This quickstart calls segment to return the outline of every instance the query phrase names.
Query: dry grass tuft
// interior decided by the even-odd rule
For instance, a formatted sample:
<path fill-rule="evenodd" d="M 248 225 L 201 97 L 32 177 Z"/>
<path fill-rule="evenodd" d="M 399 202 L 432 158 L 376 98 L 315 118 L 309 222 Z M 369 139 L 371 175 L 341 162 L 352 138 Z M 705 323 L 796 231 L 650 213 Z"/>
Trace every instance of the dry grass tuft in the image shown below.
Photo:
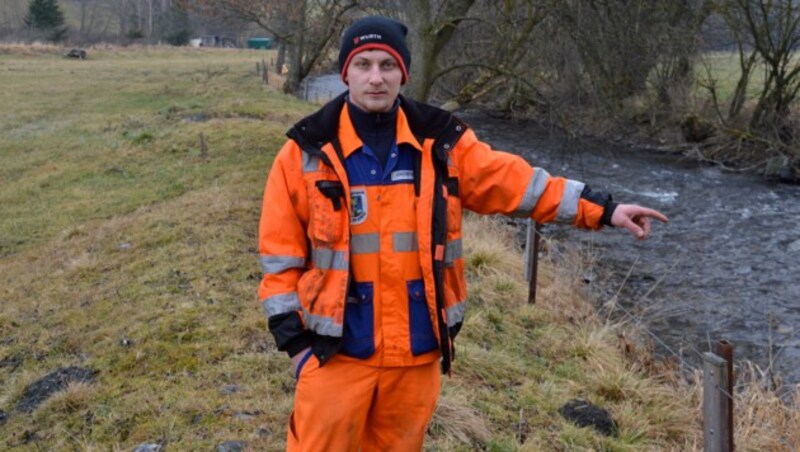
<path fill-rule="evenodd" d="M 776 391 L 776 382 L 780 388 L 780 383 L 752 363 L 744 362 L 736 370 L 738 376 L 734 394 L 734 443 L 737 450 L 800 450 L 800 387 L 789 388 L 782 398 Z M 702 404 L 702 374 L 698 371 L 694 376 L 696 383 L 692 394 L 694 403 L 698 406 L 698 412 Z M 703 422 L 698 413 L 698 422 Z"/>
<path fill-rule="evenodd" d="M 444 443 L 478 448 L 486 445 L 491 438 L 491 433 L 478 412 L 467 403 L 463 396 L 457 395 L 445 395 L 439 401 L 427 434 L 433 438 Z"/>
<path fill-rule="evenodd" d="M 68 385 L 66 390 L 60 392 L 50 397 L 38 410 L 39 413 L 60 413 L 67 414 L 76 412 L 91 407 L 94 402 L 94 388 L 92 384 L 80 382 L 73 382 Z"/>

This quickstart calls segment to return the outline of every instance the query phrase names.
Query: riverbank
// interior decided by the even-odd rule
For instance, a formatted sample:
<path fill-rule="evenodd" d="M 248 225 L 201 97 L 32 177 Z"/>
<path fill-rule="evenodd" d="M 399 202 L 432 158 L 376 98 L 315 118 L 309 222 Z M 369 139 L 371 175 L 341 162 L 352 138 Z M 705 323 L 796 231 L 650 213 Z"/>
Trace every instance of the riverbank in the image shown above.
<path fill-rule="evenodd" d="M 254 73 L 263 53 L 243 50 L 145 48 L 141 49 L 95 49 L 85 61 L 64 59 L 59 52 L 0 52 L 0 101 L 5 107 L 0 114 L 0 207 L 0 444 L 9 448 L 130 450 L 142 444 L 159 444 L 167 450 L 209 450 L 228 442 L 244 443 L 251 450 L 282 450 L 294 384 L 288 358 L 275 350 L 254 292 L 260 276 L 255 239 L 264 179 L 288 126 L 315 107 L 283 95 Z M 441 400 L 426 440 L 427 450 L 553 450 L 586 449 L 638 450 L 692 450 L 700 446 L 699 386 L 682 378 L 672 367 L 652 360 L 634 333 L 597 315 L 583 281 L 586 260 L 580 250 L 546 255 L 541 271 L 538 303 L 525 305 L 525 283 L 520 280 L 521 260 L 510 231 L 496 220 L 469 218 L 465 241 L 471 305 L 461 334 L 452 378 L 445 378 Z M 737 387 L 737 444 L 741 449 L 790 450 L 800 447 L 797 403 L 784 404 L 758 382 Z M 572 425 L 558 410 L 578 397 L 607 410 L 618 426 L 616 436 Z M 35 384 L 50 375 L 50 390 Z"/>
<path fill-rule="evenodd" d="M 717 167 L 726 172 L 756 174 L 768 180 L 789 184 L 800 184 L 800 155 L 797 151 L 797 138 L 783 137 L 781 141 L 766 132 L 749 132 L 747 124 L 742 124 L 743 119 L 721 121 L 718 110 L 713 107 L 713 101 L 725 103 L 726 99 L 712 99 L 698 81 L 694 86 L 685 88 L 667 105 L 661 104 L 653 93 L 646 92 L 626 101 L 624 110 L 612 113 L 589 105 L 570 106 L 569 102 L 552 101 L 545 112 L 534 109 L 525 109 L 503 114 L 507 117 L 534 121 L 544 128 L 556 129 L 569 139 L 601 142 L 610 145 L 622 145 L 641 150 L 673 154 Z M 721 77 L 734 80 L 738 75 L 731 67 L 717 61 L 717 71 L 725 72 Z M 752 101 L 744 103 L 741 116 L 745 118 L 754 107 Z M 800 117 L 794 115 L 788 120 L 791 127 L 800 127 Z M 716 55 L 704 57 L 716 62 L 720 57 Z"/>

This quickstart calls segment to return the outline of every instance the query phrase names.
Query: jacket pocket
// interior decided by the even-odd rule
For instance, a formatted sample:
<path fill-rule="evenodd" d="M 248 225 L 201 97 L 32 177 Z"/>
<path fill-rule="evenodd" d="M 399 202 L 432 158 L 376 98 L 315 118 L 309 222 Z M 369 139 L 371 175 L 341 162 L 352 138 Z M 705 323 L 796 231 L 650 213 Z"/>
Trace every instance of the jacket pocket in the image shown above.
<path fill-rule="evenodd" d="M 407 282 L 409 303 L 409 322 L 411 349 L 413 355 L 419 355 L 434 350 L 439 346 L 435 336 L 426 300 L 423 280 L 413 280 Z"/>
<path fill-rule="evenodd" d="M 353 283 L 345 307 L 341 353 L 353 357 L 363 359 L 367 358 L 375 352 L 374 341 L 374 333 L 373 282 L 364 282 L 362 283 Z"/>
<path fill-rule="evenodd" d="M 344 190 L 341 182 L 329 180 L 318 180 L 309 187 L 310 193 L 310 227 L 314 241 L 321 244 L 333 244 L 341 240 L 345 228 L 346 218 L 346 204 L 344 198 Z"/>

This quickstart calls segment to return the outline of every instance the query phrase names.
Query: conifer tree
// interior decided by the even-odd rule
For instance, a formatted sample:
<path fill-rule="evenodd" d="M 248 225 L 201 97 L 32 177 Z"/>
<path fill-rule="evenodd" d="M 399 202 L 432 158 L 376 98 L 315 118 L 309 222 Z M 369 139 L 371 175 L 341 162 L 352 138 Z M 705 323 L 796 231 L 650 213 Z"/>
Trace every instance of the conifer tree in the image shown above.
<path fill-rule="evenodd" d="M 57 0 L 30 0 L 28 7 L 28 13 L 24 19 L 26 26 L 32 29 L 45 33 L 48 40 L 57 41 L 63 40 L 67 31 L 64 25 L 64 15 L 59 6 Z"/>

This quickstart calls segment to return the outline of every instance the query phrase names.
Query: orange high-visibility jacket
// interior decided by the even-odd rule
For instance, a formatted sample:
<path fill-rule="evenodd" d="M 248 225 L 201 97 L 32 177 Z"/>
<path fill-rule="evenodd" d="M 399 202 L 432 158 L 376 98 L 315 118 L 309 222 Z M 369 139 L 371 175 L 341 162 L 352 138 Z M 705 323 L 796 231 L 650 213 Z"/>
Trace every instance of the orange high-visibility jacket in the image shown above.
<path fill-rule="evenodd" d="M 415 363 L 414 357 L 440 349 L 443 371 L 448 372 L 453 354 L 452 342 L 464 319 L 466 295 L 461 239 L 462 207 L 483 214 L 500 214 L 533 218 L 540 223 L 558 221 L 593 230 L 608 224 L 615 205 L 608 195 L 591 191 L 581 182 L 550 176 L 545 170 L 532 167 L 519 156 L 492 150 L 464 122 L 447 112 L 401 96 L 397 117 L 397 142 L 407 157 L 405 167 L 387 174 L 383 182 L 370 184 L 368 175 L 353 175 L 349 158 L 362 146 L 346 112 L 346 92 L 298 123 L 288 133 L 289 139 L 276 157 L 266 185 L 259 231 L 259 251 L 263 274 L 258 296 L 279 349 L 292 355 L 309 346 L 322 365 L 336 352 L 366 360 L 379 347 L 385 357 L 382 365 L 407 365 Z M 382 323 L 369 324 L 381 308 L 384 321 L 394 315 L 411 325 L 385 325 L 381 335 L 376 334 Z M 407 205 L 415 208 L 380 210 L 381 220 L 363 210 L 367 203 L 376 209 L 382 196 L 389 207 Z M 373 283 L 381 277 L 390 278 L 398 290 L 381 293 Z M 376 335 L 401 344 L 375 343 Z"/>

